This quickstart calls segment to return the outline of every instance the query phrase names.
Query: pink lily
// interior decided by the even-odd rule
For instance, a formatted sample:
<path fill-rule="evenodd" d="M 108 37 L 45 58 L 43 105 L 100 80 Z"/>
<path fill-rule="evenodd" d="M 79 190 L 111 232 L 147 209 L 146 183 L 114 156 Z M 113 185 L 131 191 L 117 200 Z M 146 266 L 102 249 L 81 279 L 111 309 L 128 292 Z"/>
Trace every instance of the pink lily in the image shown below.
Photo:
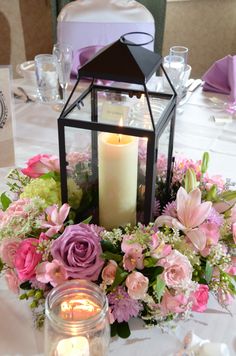
<path fill-rule="evenodd" d="M 62 205 L 60 209 L 59 210 L 57 205 L 55 205 L 51 206 L 46 209 L 47 219 L 46 221 L 42 221 L 42 223 L 41 227 L 45 228 L 49 228 L 46 232 L 47 237 L 51 237 L 60 231 L 62 232 L 64 228 L 63 224 L 69 213 L 70 207 L 70 206 L 66 203 Z"/>
<path fill-rule="evenodd" d="M 208 217 L 212 206 L 212 202 L 205 202 L 201 203 L 201 191 L 197 188 L 193 190 L 188 194 L 185 189 L 181 187 L 178 191 L 176 199 L 177 211 L 177 218 L 165 215 L 158 217 L 155 222 L 158 227 L 164 224 L 170 227 L 173 227 L 182 230 L 193 244 L 198 250 L 203 250 L 206 245 L 207 239 L 205 234 L 199 227 Z"/>

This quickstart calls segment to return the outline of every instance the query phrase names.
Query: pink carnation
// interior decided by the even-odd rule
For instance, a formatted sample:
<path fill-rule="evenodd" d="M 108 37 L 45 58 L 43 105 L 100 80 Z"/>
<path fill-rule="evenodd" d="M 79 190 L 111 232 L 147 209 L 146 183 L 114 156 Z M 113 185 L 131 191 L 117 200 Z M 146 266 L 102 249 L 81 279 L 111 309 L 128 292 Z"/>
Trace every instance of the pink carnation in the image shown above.
<path fill-rule="evenodd" d="M 35 156 L 28 160 L 27 164 L 27 168 L 25 168 L 21 170 L 23 174 L 28 176 L 32 178 L 37 178 L 44 174 L 49 173 L 47 172 L 54 171 L 59 172 L 60 168 L 59 167 L 59 160 L 56 156 L 52 155 L 44 154 L 39 154 Z"/>
<path fill-rule="evenodd" d="M 193 302 L 192 306 L 192 310 L 198 312 L 203 312 L 206 310 L 209 297 L 209 288 L 207 285 L 199 284 L 198 289 L 192 294 Z"/>
<path fill-rule="evenodd" d="M 38 264 L 41 260 L 42 259 L 42 255 L 37 251 L 38 242 L 39 242 L 37 239 L 33 238 L 29 238 L 22 241 L 21 242 L 16 252 L 15 262 L 15 266 L 18 276 L 21 281 L 25 281 L 30 279 L 35 276 L 35 269 Z"/>
<path fill-rule="evenodd" d="M 146 277 L 141 273 L 136 271 L 133 271 L 126 279 L 126 286 L 128 289 L 128 293 L 131 298 L 136 299 L 144 299 L 145 296 L 148 289 L 149 279 Z"/>
<path fill-rule="evenodd" d="M 220 175 L 215 175 L 211 177 L 206 173 L 204 176 L 203 181 L 206 185 L 206 189 L 209 190 L 210 190 L 213 185 L 216 185 L 219 190 L 221 191 L 223 190 L 225 186 L 225 182 L 222 176 Z"/>
<path fill-rule="evenodd" d="M 179 252 L 175 250 L 173 250 L 170 254 L 160 261 L 159 264 L 160 265 L 164 267 L 163 276 L 163 278 L 167 286 L 172 288 L 176 288 L 186 286 L 191 282 L 192 274 L 193 269 L 187 257 L 183 255 Z"/>
<path fill-rule="evenodd" d="M 7 209 L 1 214 L 0 228 L 4 226 L 10 222 L 14 217 L 20 217 L 24 219 L 27 219 L 29 214 L 26 209 L 30 202 L 30 199 L 24 198 L 25 199 L 20 199 L 11 203 Z"/>

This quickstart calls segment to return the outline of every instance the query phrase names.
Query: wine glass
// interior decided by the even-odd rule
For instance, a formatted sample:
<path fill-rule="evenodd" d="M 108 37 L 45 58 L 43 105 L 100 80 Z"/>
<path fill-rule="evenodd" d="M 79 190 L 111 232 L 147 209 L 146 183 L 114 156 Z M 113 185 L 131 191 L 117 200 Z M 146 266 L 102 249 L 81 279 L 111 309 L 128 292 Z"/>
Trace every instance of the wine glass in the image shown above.
<path fill-rule="evenodd" d="M 61 96 L 61 103 L 64 105 L 66 101 L 66 90 L 70 82 L 70 75 L 72 67 L 73 51 L 71 46 L 67 44 L 62 43 L 58 43 L 53 45 L 53 55 L 55 55 L 57 59 L 57 64 L 58 78 L 61 91 L 60 90 Z"/>

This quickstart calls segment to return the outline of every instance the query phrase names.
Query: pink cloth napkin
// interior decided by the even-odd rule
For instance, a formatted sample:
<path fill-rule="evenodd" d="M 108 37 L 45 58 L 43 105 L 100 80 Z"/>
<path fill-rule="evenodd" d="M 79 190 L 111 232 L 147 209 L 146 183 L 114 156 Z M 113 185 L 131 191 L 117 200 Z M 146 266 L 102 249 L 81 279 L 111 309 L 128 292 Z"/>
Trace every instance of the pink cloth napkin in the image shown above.
<path fill-rule="evenodd" d="M 229 102 L 236 102 L 236 55 L 234 56 L 229 55 L 215 62 L 202 77 L 204 81 L 203 90 L 207 91 L 211 91 L 215 92 L 229 95 Z"/>

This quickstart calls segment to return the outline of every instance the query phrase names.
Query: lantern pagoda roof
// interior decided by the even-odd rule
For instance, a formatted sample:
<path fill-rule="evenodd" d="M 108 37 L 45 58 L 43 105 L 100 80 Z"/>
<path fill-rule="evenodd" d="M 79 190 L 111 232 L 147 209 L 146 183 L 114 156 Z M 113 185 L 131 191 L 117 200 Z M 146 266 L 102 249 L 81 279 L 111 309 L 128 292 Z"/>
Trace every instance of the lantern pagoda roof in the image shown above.
<path fill-rule="evenodd" d="M 97 52 L 95 56 L 80 68 L 78 72 L 80 78 L 83 77 L 87 77 L 97 79 L 138 84 L 145 84 L 150 78 L 159 68 L 162 62 L 162 58 L 160 55 L 130 41 L 122 42 L 119 38 L 119 40 L 107 46 L 98 52 Z"/>

